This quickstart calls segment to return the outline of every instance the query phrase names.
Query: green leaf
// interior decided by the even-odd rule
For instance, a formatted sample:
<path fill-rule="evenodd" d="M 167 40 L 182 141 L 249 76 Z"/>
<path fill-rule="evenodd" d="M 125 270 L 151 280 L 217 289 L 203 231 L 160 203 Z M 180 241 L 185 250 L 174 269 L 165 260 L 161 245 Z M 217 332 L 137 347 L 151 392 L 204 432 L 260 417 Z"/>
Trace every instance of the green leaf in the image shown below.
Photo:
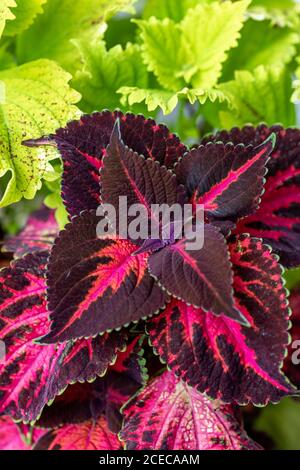
<path fill-rule="evenodd" d="M 245 18 L 245 12 L 250 0 L 243 0 L 234 3 L 229 1 L 222 3 L 215 2 L 211 3 L 201 3 L 196 8 L 188 10 L 186 15 L 180 23 L 176 23 L 168 18 L 162 20 L 152 17 L 148 20 L 135 20 L 140 29 L 141 33 L 143 59 L 148 66 L 148 70 L 153 72 L 161 86 L 169 90 L 177 92 L 187 84 L 191 84 L 193 88 L 211 88 L 216 84 L 221 71 L 222 62 L 226 59 L 228 50 L 237 45 L 237 39 Z"/>
<path fill-rule="evenodd" d="M 291 61 L 296 52 L 296 45 L 300 40 L 300 36 L 288 28 L 280 28 L 272 26 L 269 21 L 258 22 L 253 20 L 248 20 L 245 24 L 241 32 L 241 37 L 237 48 L 232 49 L 229 53 L 228 59 L 224 64 L 222 76 L 228 80 L 232 78 L 235 70 L 252 70 L 260 65 L 269 66 L 281 66 Z"/>
<path fill-rule="evenodd" d="M 50 190 L 50 194 L 47 195 L 44 201 L 45 205 L 51 209 L 55 209 L 55 217 L 61 231 L 69 221 L 67 212 L 61 196 L 61 178 L 59 178 L 52 182 L 46 182 L 46 187 Z"/>
<path fill-rule="evenodd" d="M 15 17 L 13 13 L 10 9 L 16 7 L 16 3 L 15 0 L 1 0 L 0 9 L 0 38 L 2 34 L 7 20 L 13 20 Z"/>
<path fill-rule="evenodd" d="M 295 287 L 300 287 L 300 268 L 294 268 L 292 269 L 286 270 L 284 273 L 284 278 L 286 282 L 286 288 L 289 290 L 293 289 Z"/>
<path fill-rule="evenodd" d="M 290 101 L 292 92 L 291 77 L 288 71 L 283 68 L 258 66 L 253 72 L 247 71 L 236 71 L 234 80 L 219 85 L 220 89 L 227 97 L 231 107 L 230 111 L 220 111 L 219 115 L 221 126 L 228 128 L 235 126 L 242 126 L 248 123 L 256 125 L 262 122 L 265 122 L 270 125 L 280 122 L 287 127 L 295 124 L 295 110 Z"/>
<path fill-rule="evenodd" d="M 213 102 L 217 100 L 221 102 L 225 101 L 227 98 L 219 89 L 210 89 L 206 90 L 202 89 L 190 89 L 186 87 L 177 92 L 168 91 L 156 89 L 142 89 L 135 87 L 123 87 L 117 92 L 122 94 L 122 99 L 121 101 L 124 106 L 128 105 L 131 106 L 136 103 L 140 103 L 145 101 L 149 111 L 153 111 L 158 107 L 160 107 L 165 115 L 171 113 L 177 105 L 180 98 L 186 98 L 192 105 L 198 100 L 201 104 L 205 103 L 207 99 L 211 100 Z"/>
<path fill-rule="evenodd" d="M 90 112 L 96 109 L 102 109 L 106 108 L 113 109 L 120 106 L 120 96 L 116 93 L 119 88 L 123 86 L 135 86 L 143 88 L 148 87 L 148 73 L 146 67 L 141 59 L 140 50 L 139 46 L 128 43 L 124 49 L 119 45 L 107 50 L 104 42 L 100 41 L 92 45 L 82 40 L 78 45 L 81 55 L 81 60 L 83 64 L 82 70 L 78 71 L 73 82 L 73 86 L 82 94 L 84 100 L 80 103 L 80 107 L 86 112 Z"/>
<path fill-rule="evenodd" d="M 239 32 L 243 25 L 245 19 L 245 12 L 251 0 L 242 0 L 244 1 L 232 2 L 227 1 L 220 4 L 216 2 L 209 4 L 200 4 L 195 10 L 189 12 L 183 20 L 181 24 L 183 35 L 182 39 L 185 45 L 188 64 L 183 72 L 183 76 L 187 82 L 191 83 L 193 87 L 211 87 L 216 84 L 221 72 L 222 63 L 226 60 L 228 51 L 237 45 L 237 41 L 240 35 Z"/>
<path fill-rule="evenodd" d="M 69 87 L 68 82 L 72 77 L 60 68 L 56 63 L 48 60 L 40 60 L 0 72 L 0 82 L 3 90 L 3 97 L 0 107 L 0 177 L 4 183 L 3 194 L 0 194 L 0 208 L 18 201 L 23 197 L 31 200 L 40 188 L 42 178 L 50 181 L 57 177 L 49 161 L 58 156 L 53 148 L 42 149 L 32 149 L 22 145 L 23 140 L 37 137 L 52 132 L 63 125 L 68 121 L 78 116 L 78 109 L 73 105 L 79 100 L 80 95 Z"/>
<path fill-rule="evenodd" d="M 13 13 L 15 17 L 14 21 L 8 22 L 3 33 L 7 36 L 11 36 L 19 33 L 27 29 L 33 22 L 36 16 L 43 12 L 43 6 L 47 0 L 15 0 L 17 5 L 15 9 L 14 7 Z"/>
<path fill-rule="evenodd" d="M 78 68 L 79 60 L 79 53 L 76 47 L 71 40 L 76 39 L 85 39 L 88 41 L 99 38 L 103 35 L 106 27 L 106 21 L 117 12 L 121 10 L 132 11 L 132 5 L 135 0 L 82 0 L 78 1 L 70 0 L 48 0 L 44 8 L 44 13 L 38 16 L 32 26 L 28 29 L 18 38 L 17 51 L 19 61 L 24 62 L 41 58 L 48 58 L 58 61 L 63 67 L 72 72 Z"/>
<path fill-rule="evenodd" d="M 143 13 L 142 18 L 147 19 L 153 16 L 159 19 L 169 18 L 177 22 L 181 21 L 187 12 L 188 9 L 196 7 L 199 3 L 199 0 L 147 0 Z M 201 0 L 207 3 L 214 0 Z"/>
<path fill-rule="evenodd" d="M 148 65 L 148 70 L 153 72 L 161 86 L 169 90 L 176 91 L 184 87 L 185 83 L 182 77 L 181 79 L 178 75 L 184 64 L 185 58 L 184 49 L 182 43 L 180 26 L 173 21 L 167 18 L 160 20 L 152 17 L 148 20 L 135 20 L 140 29 L 142 44 L 142 54 L 144 62 Z"/>
<path fill-rule="evenodd" d="M 291 398 L 286 398 L 276 405 L 268 405 L 266 408 L 262 409 L 260 414 L 255 423 L 255 430 L 268 434 L 274 442 L 277 449 L 284 450 L 300 450 L 300 403 Z"/>

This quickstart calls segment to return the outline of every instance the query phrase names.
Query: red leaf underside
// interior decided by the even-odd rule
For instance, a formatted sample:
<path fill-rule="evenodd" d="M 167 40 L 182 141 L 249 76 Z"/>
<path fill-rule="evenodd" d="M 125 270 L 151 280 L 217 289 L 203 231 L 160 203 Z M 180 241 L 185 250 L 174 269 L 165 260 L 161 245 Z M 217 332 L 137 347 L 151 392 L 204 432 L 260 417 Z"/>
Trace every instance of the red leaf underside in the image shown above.
<path fill-rule="evenodd" d="M 288 267 L 300 265 L 300 131 L 296 129 L 285 129 L 277 125 L 269 128 L 265 125 L 261 125 L 256 128 L 247 126 L 241 129 L 235 128 L 228 132 L 222 131 L 214 136 L 210 136 L 205 139 L 204 143 L 211 140 L 236 143 L 240 142 L 257 145 L 264 141 L 273 131 L 276 135 L 276 143 L 275 148 L 267 165 L 268 171 L 264 194 L 258 211 L 240 221 L 235 233 L 249 233 L 253 236 L 263 238 L 265 242 L 271 245 L 273 249 L 280 257 L 281 263 Z"/>
<path fill-rule="evenodd" d="M 284 396 L 296 392 L 280 371 L 288 339 L 287 335 L 289 311 L 287 306 L 286 295 L 281 278 L 281 269 L 267 247 L 258 240 L 242 236 L 230 243 L 231 260 L 233 264 L 235 301 L 238 308 L 251 326 L 246 327 L 223 316 L 217 317 L 211 313 L 191 307 L 180 301 L 174 299 L 160 315 L 147 322 L 147 329 L 152 343 L 162 359 L 179 376 L 190 385 L 205 393 L 210 397 L 229 403 L 234 401 L 240 404 L 251 402 L 258 405 L 264 405 L 271 401 L 277 402 Z"/>
<path fill-rule="evenodd" d="M 123 426 L 120 436 L 125 442 L 127 450 L 143 450 L 147 449 L 166 450 L 235 450 L 246 449 L 250 450 L 259 449 L 259 445 L 252 441 L 246 434 L 235 417 L 231 406 L 211 401 L 206 397 L 195 390 L 189 387 L 177 378 L 170 372 L 166 372 L 153 380 L 135 397 L 123 408 L 124 420 Z"/>
<path fill-rule="evenodd" d="M 93 211 L 81 213 L 81 216 L 73 219 L 72 223 L 67 225 L 66 230 L 61 232 L 52 250 L 49 262 L 47 278 L 49 308 L 51 312 L 50 317 L 52 321 L 51 332 L 41 340 L 48 343 L 86 336 L 87 337 L 112 329 L 118 328 L 152 314 L 165 305 L 166 296 L 156 284 L 147 271 L 147 254 L 132 256 L 137 246 L 126 240 L 107 238 L 97 238 L 96 227 L 99 220 Z"/>

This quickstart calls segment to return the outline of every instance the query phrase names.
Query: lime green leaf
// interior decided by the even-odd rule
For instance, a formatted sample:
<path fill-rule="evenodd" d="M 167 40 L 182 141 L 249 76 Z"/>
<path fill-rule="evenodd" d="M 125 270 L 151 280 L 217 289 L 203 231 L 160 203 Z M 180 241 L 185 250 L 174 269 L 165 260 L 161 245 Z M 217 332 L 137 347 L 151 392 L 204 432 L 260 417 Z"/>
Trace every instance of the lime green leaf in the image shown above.
<path fill-rule="evenodd" d="M 0 195 L 0 208 L 18 201 L 23 197 L 31 199 L 35 196 L 36 192 L 41 186 L 41 179 L 51 180 L 57 177 L 49 161 L 57 156 L 53 149 L 31 149 L 21 144 L 24 139 L 35 138 L 53 131 L 78 115 L 78 111 L 74 104 L 79 100 L 80 95 L 69 87 L 68 83 L 71 78 L 69 74 L 65 72 L 54 62 L 47 60 L 39 60 L 25 65 L 0 72 L 0 81 L 4 94 L 0 107 L 0 178 L 4 178 L 5 183 L 4 194 Z"/>
<path fill-rule="evenodd" d="M 0 38 L 2 34 L 7 20 L 13 20 L 15 17 L 13 13 L 10 9 L 16 7 L 16 3 L 15 0 L 1 0 L 0 9 Z"/>
<path fill-rule="evenodd" d="M 196 7 L 199 3 L 199 0 L 147 0 L 143 13 L 143 18 L 146 19 L 151 18 L 149 17 L 154 16 L 158 19 L 170 18 L 176 22 L 179 22 L 185 15 L 188 9 Z M 205 3 L 211 2 L 214 0 L 203 0 Z"/>
<path fill-rule="evenodd" d="M 211 3 L 201 3 L 196 8 L 188 10 L 187 14 L 179 24 L 168 18 L 162 20 L 152 17 L 148 20 L 136 20 L 141 32 L 143 58 L 149 70 L 153 71 L 159 83 L 165 88 L 176 92 L 187 84 L 191 84 L 193 88 L 211 88 L 216 84 L 221 71 L 222 62 L 226 59 L 228 50 L 237 45 L 237 39 L 245 18 L 245 12 L 250 0 L 244 0 L 233 3 L 229 1 L 222 3 L 215 2 Z"/>
<path fill-rule="evenodd" d="M 296 80 L 294 80 L 293 85 L 292 84 L 294 91 L 292 95 L 292 102 L 298 104 L 300 103 L 300 59 L 298 56 L 297 63 L 298 63 L 298 67 L 296 71 Z"/>
<path fill-rule="evenodd" d="M 286 398 L 276 405 L 270 405 L 263 409 L 255 423 L 255 430 L 268 434 L 274 442 L 277 449 L 284 450 L 300 450 L 300 403 L 291 398 Z"/>
<path fill-rule="evenodd" d="M 120 96 L 116 93 L 119 88 L 123 86 L 135 86 L 143 88 L 147 87 L 148 83 L 148 72 L 141 58 L 140 49 L 138 45 L 128 44 L 124 50 L 119 44 L 107 51 L 104 41 L 100 41 L 92 45 L 86 41 L 82 41 L 77 44 L 80 49 L 83 66 L 82 70 L 78 71 L 72 85 L 81 93 L 84 98 L 80 105 L 81 109 L 87 112 L 107 108 L 113 109 L 120 106 Z"/>
<path fill-rule="evenodd" d="M 12 11 L 15 17 L 14 21 L 6 23 L 4 34 L 10 36 L 17 34 L 26 29 L 30 26 L 38 14 L 42 13 L 43 9 L 42 7 L 47 0 L 15 0 L 17 7 Z"/>
<path fill-rule="evenodd" d="M 295 287 L 300 287 L 300 268 L 294 268 L 292 269 L 286 270 L 284 273 L 284 278 L 286 282 L 286 288 L 289 290 L 293 289 Z"/>
<path fill-rule="evenodd" d="M 220 111 L 219 115 L 222 126 L 228 128 L 235 126 L 241 126 L 248 123 L 257 124 L 264 122 L 270 125 L 279 122 L 286 126 L 294 125 L 295 121 L 295 110 L 293 105 L 291 104 L 290 99 L 292 93 L 291 78 L 287 70 L 282 68 L 258 66 L 253 72 L 247 71 L 236 71 L 234 80 L 219 85 L 220 90 L 226 95 L 231 105 L 231 111 Z"/>
<path fill-rule="evenodd" d="M 168 91 L 156 89 L 142 89 L 135 87 L 122 87 L 118 92 L 122 94 L 122 104 L 131 106 L 136 103 L 140 103 L 145 101 L 149 112 L 154 110 L 158 107 L 160 107 L 165 115 L 171 113 L 177 105 L 179 98 L 186 98 L 192 105 L 198 100 L 201 104 L 205 103 L 207 99 L 211 100 L 213 102 L 217 100 L 221 102 L 225 101 L 227 98 L 219 89 L 210 89 L 206 90 L 202 89 L 190 89 L 186 87 L 177 92 Z"/>
<path fill-rule="evenodd" d="M 193 87 L 211 87 L 216 84 L 221 72 L 222 63 L 226 60 L 228 51 L 237 45 L 237 41 L 239 37 L 239 32 L 243 25 L 246 9 L 250 2 L 249 0 L 234 2 L 227 1 L 220 4 L 216 2 L 209 4 L 201 4 L 196 8 L 188 13 L 181 23 L 181 27 L 183 36 L 182 38 L 187 56 L 187 65 L 183 71 L 183 76 L 187 82 L 191 83 Z"/>
<path fill-rule="evenodd" d="M 79 54 L 71 39 L 83 39 L 90 40 L 100 38 L 103 34 L 105 30 L 107 20 L 117 12 L 121 10 L 132 11 L 132 5 L 135 0 L 82 0 L 78 1 L 70 0 L 48 0 L 44 7 L 44 13 L 38 16 L 32 26 L 23 33 L 18 40 L 17 54 L 20 61 L 25 62 L 43 57 L 58 61 L 63 67 L 72 72 L 77 69 L 79 62 Z"/>
<path fill-rule="evenodd" d="M 63 229 L 68 222 L 68 214 L 65 208 L 61 195 L 61 178 L 59 178 L 52 182 L 46 182 L 46 185 L 50 191 L 50 194 L 47 195 L 44 201 L 45 205 L 51 209 L 55 209 L 55 217 L 60 229 Z"/>
<path fill-rule="evenodd" d="M 280 66 L 291 61 L 296 52 L 296 45 L 300 40 L 300 36 L 288 28 L 280 28 L 272 26 L 269 21 L 258 22 L 253 20 L 248 20 L 241 31 L 241 37 L 237 48 L 232 49 L 229 53 L 228 59 L 224 64 L 222 76 L 228 79 L 232 78 L 234 70 L 252 70 L 260 65 L 271 66 Z"/>
<path fill-rule="evenodd" d="M 182 68 L 185 61 L 184 49 L 182 45 L 180 26 L 173 21 L 167 18 L 160 20 L 152 17 L 148 20 L 136 20 L 141 32 L 142 48 L 142 54 L 144 62 L 148 65 L 148 70 L 154 73 L 160 85 L 165 88 L 174 91 L 181 89 L 185 84 L 183 78 L 178 77 L 178 74 Z"/>

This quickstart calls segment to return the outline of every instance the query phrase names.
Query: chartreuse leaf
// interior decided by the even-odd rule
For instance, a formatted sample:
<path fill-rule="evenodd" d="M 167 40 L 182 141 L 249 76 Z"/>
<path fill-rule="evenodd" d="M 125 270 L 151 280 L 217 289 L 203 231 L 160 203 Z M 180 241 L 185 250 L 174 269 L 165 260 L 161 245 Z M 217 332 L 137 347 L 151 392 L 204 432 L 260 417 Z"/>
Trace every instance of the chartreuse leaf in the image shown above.
<path fill-rule="evenodd" d="M 214 2 L 210 4 L 201 4 L 192 11 L 190 10 L 181 23 L 182 39 L 187 56 L 185 60 L 184 66 L 181 71 L 182 75 L 186 81 L 191 83 L 193 87 L 211 87 L 216 83 L 221 71 L 221 64 L 227 59 L 227 51 L 236 46 L 245 17 L 245 13 L 250 0 L 242 0 L 244 1 L 232 2 L 227 1 L 223 3 Z"/>
<path fill-rule="evenodd" d="M 249 19 L 244 26 L 241 32 L 241 37 L 237 48 L 230 50 L 228 58 L 224 65 L 222 75 L 224 81 L 233 78 L 234 70 L 252 70 L 260 65 L 271 66 L 280 66 L 291 61 L 296 52 L 296 45 L 300 39 L 299 35 L 294 32 L 289 28 L 279 28 L 271 25 L 269 21 L 256 21 Z"/>
<path fill-rule="evenodd" d="M 294 125 L 295 119 L 295 111 L 293 106 L 290 101 L 290 97 L 292 93 L 291 77 L 286 69 L 277 67 L 268 67 L 260 66 L 252 71 L 237 71 L 235 74 L 235 79 L 220 85 L 220 90 L 226 95 L 231 105 L 231 111 L 220 111 L 219 116 L 222 127 L 229 128 L 236 126 L 241 126 L 247 123 L 258 124 L 264 121 L 268 124 L 279 122 L 285 126 Z"/>
<path fill-rule="evenodd" d="M 10 36 L 17 34 L 26 29 L 31 25 L 35 18 L 39 14 L 43 12 L 43 6 L 47 0 L 15 0 L 17 5 L 13 10 L 13 13 L 15 17 L 14 21 L 6 23 L 4 34 Z"/>
<path fill-rule="evenodd" d="M 255 423 L 255 430 L 268 434 L 272 439 L 277 449 L 284 450 L 300 450 L 300 422 L 299 418 L 300 410 L 300 403 L 290 398 L 286 398 L 276 405 L 270 405 L 262 410 L 258 418 Z"/>
<path fill-rule="evenodd" d="M 147 19 L 154 15 L 157 19 L 169 18 L 177 22 L 179 22 L 184 17 L 188 9 L 196 7 L 199 3 L 199 0 L 163 0 L 165 1 L 157 0 L 147 0 L 146 4 L 142 15 L 144 19 Z M 208 3 L 215 0 L 204 0 L 202 1 Z"/>
<path fill-rule="evenodd" d="M 297 59 L 298 67 L 296 71 L 296 80 L 294 81 L 292 86 L 293 86 L 294 91 L 292 95 L 292 102 L 296 103 L 297 105 L 300 101 L 300 58 L 298 57 Z"/>
<path fill-rule="evenodd" d="M 15 17 L 11 9 L 16 7 L 16 3 L 15 0 L 2 0 L 0 6 L 0 38 L 2 34 L 7 20 L 13 20 Z"/>
<path fill-rule="evenodd" d="M 46 60 L 39 60 L 25 65 L 0 72 L 0 89 L 2 89 L 0 104 L 1 113 L 0 118 L 0 178 L 6 176 L 2 184 L 3 193 L 1 194 L 0 207 L 19 201 L 23 197 L 31 200 L 40 188 L 42 179 L 51 180 L 57 176 L 49 162 L 56 154 L 51 149 L 43 150 L 29 149 L 21 145 L 23 140 L 30 137 L 36 137 L 54 130 L 79 114 L 74 104 L 79 100 L 79 94 L 69 87 L 70 75 L 53 62 Z"/>
<path fill-rule="evenodd" d="M 140 103 L 144 101 L 147 106 L 149 111 L 154 111 L 157 107 L 161 108 L 164 114 L 168 114 L 172 112 L 177 105 L 180 98 L 186 98 L 192 105 L 198 100 L 202 105 L 209 99 L 212 103 L 217 100 L 221 103 L 227 99 L 223 92 L 216 88 L 208 89 L 204 89 L 200 88 L 196 89 L 192 89 L 187 87 L 182 88 L 180 91 L 175 92 L 159 89 L 143 89 L 136 87 L 126 87 L 128 86 L 119 88 L 118 93 L 122 94 L 121 102 L 124 107 L 127 103 L 130 107 L 136 103 Z"/>
<path fill-rule="evenodd" d="M 81 41 L 77 43 L 81 54 L 83 65 L 82 69 L 78 71 L 73 82 L 74 86 L 83 96 L 80 108 L 87 112 L 90 112 L 96 109 L 103 109 L 108 108 L 113 109 L 120 106 L 120 96 L 116 94 L 117 90 L 123 86 L 135 86 L 143 88 L 148 86 L 148 73 L 146 67 L 141 58 L 139 45 L 128 43 L 124 49 L 119 45 L 107 50 L 104 41 L 99 41 L 95 42 L 92 47 L 89 41 Z"/>
<path fill-rule="evenodd" d="M 49 208 L 55 210 L 55 218 L 58 224 L 60 229 L 64 228 L 68 221 L 68 214 L 63 201 L 61 194 L 61 179 L 59 178 L 54 181 L 46 182 L 46 185 L 50 191 L 50 193 L 46 197 L 44 201 L 45 205 Z"/>
<path fill-rule="evenodd" d="M 48 0 L 44 8 L 44 13 L 38 16 L 33 25 L 19 37 L 17 51 L 18 57 L 21 62 L 25 62 L 39 58 L 44 57 L 56 60 L 65 68 L 71 71 L 75 70 L 79 63 L 79 52 L 76 53 L 76 46 L 70 41 L 74 39 L 84 39 L 99 38 L 104 33 L 106 26 L 105 22 L 116 13 L 121 10 L 132 11 L 132 5 L 135 0 L 83 0 L 74 2 L 73 0 Z"/>
<path fill-rule="evenodd" d="M 159 82 L 164 88 L 175 91 L 179 90 L 186 84 L 190 84 L 194 87 L 210 88 L 216 83 L 221 71 L 221 65 L 226 58 L 226 52 L 231 48 L 237 45 L 237 39 L 244 20 L 244 16 L 249 0 L 244 0 L 235 3 L 227 2 L 221 4 L 217 2 L 209 3 L 202 3 L 188 12 L 182 21 L 178 24 L 168 18 L 161 20 L 152 17 L 148 20 L 137 20 L 141 33 L 143 58 L 149 70 L 154 72 Z"/>

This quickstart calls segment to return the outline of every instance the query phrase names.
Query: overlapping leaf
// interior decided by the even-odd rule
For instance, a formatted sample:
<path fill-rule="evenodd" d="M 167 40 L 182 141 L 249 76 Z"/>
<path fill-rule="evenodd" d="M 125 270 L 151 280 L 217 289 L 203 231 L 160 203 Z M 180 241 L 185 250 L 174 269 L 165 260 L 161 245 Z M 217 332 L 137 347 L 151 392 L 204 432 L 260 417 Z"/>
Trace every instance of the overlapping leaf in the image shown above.
<path fill-rule="evenodd" d="M 180 239 L 175 243 L 167 246 L 161 250 L 150 255 L 148 262 L 149 270 L 152 276 L 172 295 L 183 300 L 188 303 L 212 312 L 217 315 L 225 315 L 242 323 L 247 323 L 244 317 L 234 305 L 232 290 L 232 273 L 225 239 L 218 229 L 213 226 L 208 224 L 204 224 L 203 229 L 203 246 L 196 250 L 192 250 L 188 249 L 188 239 L 184 237 Z"/>
<path fill-rule="evenodd" d="M 211 401 L 206 397 L 177 379 L 172 372 L 166 372 L 153 380 L 135 397 L 123 408 L 124 421 L 120 436 L 125 443 L 128 450 L 241 450 L 251 450 L 258 449 L 261 447 L 249 438 L 236 418 L 232 407 L 218 402 Z"/>
<path fill-rule="evenodd" d="M 97 109 L 113 109 L 120 106 L 120 96 L 117 95 L 117 91 L 124 86 L 136 86 L 142 88 L 147 87 L 148 83 L 148 73 L 145 64 L 142 62 L 139 45 L 128 43 L 124 49 L 119 45 L 107 50 L 106 45 L 103 41 L 98 41 L 91 46 L 90 42 L 81 40 L 78 44 L 83 63 L 82 69 L 78 71 L 73 82 L 73 86 L 82 94 L 83 98 L 80 104 L 81 109 L 87 112 L 91 112 Z"/>
<path fill-rule="evenodd" d="M 186 382 L 201 392 L 205 392 L 209 397 L 230 403 L 234 401 L 240 404 L 252 402 L 258 405 L 264 405 L 271 401 L 279 401 L 281 397 L 294 393 L 293 388 L 280 371 L 288 342 L 288 324 L 289 310 L 287 304 L 285 291 L 281 278 L 281 269 L 268 247 L 259 240 L 242 235 L 230 244 L 231 259 L 234 272 L 234 288 L 236 305 L 251 326 L 246 327 L 223 316 L 217 317 L 208 312 L 189 306 L 181 301 L 175 300 L 168 304 L 164 312 L 148 322 L 147 329 L 154 347 L 172 370 Z"/>
<path fill-rule="evenodd" d="M 220 84 L 219 87 L 220 91 L 227 96 L 230 110 L 220 110 L 219 117 L 219 122 L 212 118 L 218 127 L 228 129 L 236 125 L 241 126 L 250 123 L 257 125 L 264 121 L 271 126 L 275 122 L 279 122 L 286 126 L 294 125 L 295 121 L 295 109 L 289 98 L 292 93 L 292 87 L 290 74 L 287 68 L 274 66 L 272 67 L 259 66 L 251 71 L 244 70 L 240 71 L 236 71 L 234 80 Z"/>
<path fill-rule="evenodd" d="M 153 206 L 165 204 L 169 206 L 178 203 L 183 203 L 185 199 L 185 192 L 183 186 L 178 185 L 175 175 L 166 168 L 157 164 L 157 162 L 150 159 L 145 159 L 143 155 L 139 155 L 124 144 L 120 132 L 119 121 L 117 121 L 113 129 L 101 170 L 101 201 L 114 206 L 118 221 L 122 208 L 119 206 L 120 196 L 127 196 L 127 207 L 132 207 L 136 204 L 142 205 L 146 209 L 148 220 L 159 225 L 159 219 L 153 210 Z M 127 225 L 130 226 L 131 219 L 128 215 Z M 147 219 L 143 222 L 147 225 Z M 141 240 L 134 239 L 137 242 Z"/>
<path fill-rule="evenodd" d="M 237 46 L 237 39 L 244 20 L 244 14 L 249 1 L 226 2 L 222 5 L 216 2 L 198 4 L 193 10 L 189 10 L 181 22 L 177 23 L 167 17 L 162 20 L 152 17 L 147 20 L 137 20 L 141 33 L 143 56 L 149 70 L 153 71 L 162 87 L 168 90 L 177 91 L 183 88 L 186 84 L 190 84 L 194 88 L 210 88 L 215 85 L 220 74 L 222 62 L 226 59 L 226 52 L 232 47 Z"/>
<path fill-rule="evenodd" d="M 155 283 L 154 279 L 147 273 L 147 254 L 131 256 L 136 250 L 137 246 L 127 240 L 114 238 L 97 238 L 97 225 L 99 221 L 94 211 L 86 211 L 79 217 L 74 218 L 71 224 L 66 225 L 66 230 L 61 232 L 51 252 L 48 268 L 47 280 L 48 290 L 48 304 L 51 311 L 50 317 L 52 321 L 51 332 L 41 341 L 51 343 L 85 336 L 92 336 L 110 329 L 118 328 L 129 323 L 140 319 L 154 313 L 166 303 L 166 296 Z"/>
<path fill-rule="evenodd" d="M 121 429 L 122 417 L 120 413 L 120 409 L 135 393 L 145 382 L 146 376 L 145 361 L 142 356 L 143 352 L 141 345 L 143 338 L 137 336 L 128 343 L 126 351 L 119 353 L 115 364 L 111 365 L 106 373 L 103 377 L 97 379 L 91 383 L 76 383 L 68 387 L 64 393 L 56 398 L 52 405 L 45 408 L 38 422 L 38 426 L 49 428 L 57 427 L 63 424 L 70 424 L 79 423 L 92 418 L 97 419 L 103 414 L 106 418 L 109 429 L 114 432 L 118 432 Z"/>
<path fill-rule="evenodd" d="M 121 448 L 121 446 L 117 436 L 108 429 L 107 423 L 104 417 L 100 417 L 97 421 L 91 419 L 79 424 L 72 424 L 66 425 L 54 430 L 50 431 L 39 440 L 35 446 L 34 450 L 107 450 L 105 451 L 117 450 Z"/>
<path fill-rule="evenodd" d="M 17 50 L 18 60 L 22 63 L 41 58 L 48 58 L 56 61 L 68 71 L 74 72 L 80 63 L 80 58 L 73 39 L 99 40 L 105 31 L 105 22 L 112 16 L 119 11 L 132 11 L 133 0 L 116 0 L 112 1 L 104 0 L 81 0 L 79 3 L 72 0 L 48 0 L 45 5 L 43 14 L 39 15 L 33 25 L 18 37 Z M 34 43 L 35 47 L 31 47 Z"/>
<path fill-rule="evenodd" d="M 47 0 L 16 0 L 16 7 L 11 11 L 15 17 L 13 21 L 9 21 L 5 26 L 4 35 L 8 36 L 12 36 L 21 32 L 27 29 L 33 22 L 35 18 L 38 14 L 42 13 L 43 7 Z"/>
<path fill-rule="evenodd" d="M 0 367 L 0 411 L 10 415 L 15 419 L 21 419 L 26 422 L 36 420 L 46 403 L 63 390 L 68 384 L 77 380 L 90 380 L 105 372 L 109 364 L 115 361 L 118 350 L 124 349 L 126 342 L 126 334 L 122 332 L 87 340 L 82 340 L 76 343 L 44 346 L 36 343 L 37 338 L 48 333 L 49 327 L 48 312 L 46 307 L 45 292 L 45 266 L 48 256 L 46 251 L 28 255 L 16 261 L 12 267 L 2 270 L 0 274 L 1 280 L 0 296 L 1 302 L 0 312 L 1 326 L 0 336 L 6 347 L 6 356 Z"/>
<path fill-rule="evenodd" d="M 283 129 L 280 125 L 269 128 L 265 125 L 261 125 L 256 128 L 248 126 L 241 129 L 233 128 L 230 132 L 223 131 L 213 136 L 207 137 L 204 142 L 213 141 L 253 143 L 253 145 L 258 145 L 273 132 L 277 135 L 275 148 L 267 165 L 268 171 L 266 178 L 265 191 L 258 210 L 253 214 L 241 221 L 236 229 L 238 233 L 249 233 L 253 236 L 263 238 L 265 242 L 271 245 L 273 249 L 280 257 L 281 263 L 288 267 L 300 265 L 300 149 L 300 132 L 296 129 Z"/>
<path fill-rule="evenodd" d="M 45 431 L 37 429 L 33 429 L 25 426 L 20 426 L 13 421 L 9 416 L 0 416 L 0 447 L 1 451 L 6 450 L 31 450 L 32 443 L 36 442 L 45 432 Z M 25 440 L 24 432 L 27 432 L 30 436 L 30 439 L 27 443 Z"/>
<path fill-rule="evenodd" d="M 20 257 L 28 253 L 32 253 L 38 251 L 49 250 L 51 247 L 58 232 L 58 227 L 53 212 L 45 207 L 35 212 L 29 217 L 23 230 L 16 236 L 8 237 L 4 245 L 3 250 L 10 252 L 14 252 L 14 257 Z"/>
<path fill-rule="evenodd" d="M 234 146 L 232 144 L 212 143 L 191 150 L 180 162 L 176 167 L 176 174 L 179 181 L 185 185 L 190 201 L 194 204 L 203 204 L 207 219 L 211 222 L 221 225 L 230 221 L 234 223 L 240 218 L 253 213 L 257 209 L 265 180 L 266 164 L 275 144 L 275 134 L 272 134 L 264 143 L 257 147 L 240 145 Z"/>
<path fill-rule="evenodd" d="M 71 77 L 53 62 L 46 60 L 41 60 L 0 72 L 0 79 L 4 92 L 4 99 L 0 101 L 1 116 L 0 121 L 0 151 L 1 155 L 0 168 L 0 178 L 5 177 L 6 186 L 5 191 L 0 200 L 0 208 L 18 201 L 23 197 L 31 200 L 35 195 L 37 190 L 41 188 L 41 179 L 50 180 L 56 176 L 50 160 L 57 156 L 51 149 L 41 150 L 27 148 L 21 145 L 22 140 L 31 137 L 37 137 L 45 133 L 53 132 L 58 126 L 65 125 L 66 121 L 73 119 L 78 115 L 78 110 L 74 105 L 79 99 L 78 93 L 71 89 L 68 84 Z"/>
<path fill-rule="evenodd" d="M 159 161 L 163 165 L 171 168 L 187 149 L 174 134 L 170 133 L 165 126 L 156 124 L 152 119 L 146 119 L 141 115 L 125 114 L 118 111 L 113 112 L 105 111 L 101 113 L 84 116 L 80 120 L 69 123 L 66 128 L 60 129 L 48 139 L 38 139 L 27 144 L 30 145 L 37 145 L 48 142 L 57 145 L 62 155 L 64 167 L 62 191 L 66 206 L 70 215 L 79 215 L 82 210 L 98 208 L 100 201 L 99 181 L 100 183 L 99 170 L 102 165 L 102 158 L 108 145 L 115 121 L 120 117 L 120 127 L 123 142 L 131 149 L 147 158 Z"/>

